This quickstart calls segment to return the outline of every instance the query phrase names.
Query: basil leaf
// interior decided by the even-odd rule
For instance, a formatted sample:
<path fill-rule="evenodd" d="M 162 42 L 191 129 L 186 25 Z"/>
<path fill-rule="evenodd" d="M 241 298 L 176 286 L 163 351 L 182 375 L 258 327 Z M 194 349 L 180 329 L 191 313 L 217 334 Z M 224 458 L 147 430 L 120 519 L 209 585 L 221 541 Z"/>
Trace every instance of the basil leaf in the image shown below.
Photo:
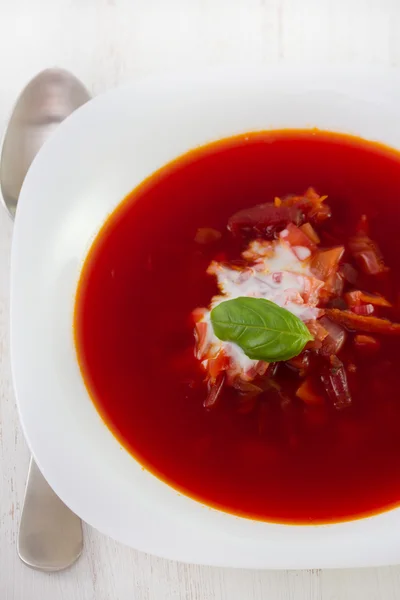
<path fill-rule="evenodd" d="M 220 340 L 232 342 L 238 345 L 250 359 L 274 362 L 288 360 L 298 355 L 303 349 L 307 342 L 313 339 L 308 329 L 300 319 L 287 310 L 266 299 L 247 297 L 241 297 L 222 302 L 211 311 L 211 321 L 215 334 Z"/>

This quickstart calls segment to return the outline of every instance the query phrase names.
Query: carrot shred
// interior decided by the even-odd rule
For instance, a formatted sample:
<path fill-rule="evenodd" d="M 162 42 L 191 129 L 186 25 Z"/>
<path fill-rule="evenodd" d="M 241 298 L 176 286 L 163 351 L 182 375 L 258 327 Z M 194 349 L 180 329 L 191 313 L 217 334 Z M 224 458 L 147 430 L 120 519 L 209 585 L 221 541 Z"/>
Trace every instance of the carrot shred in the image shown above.
<path fill-rule="evenodd" d="M 276 207 L 278 207 L 282 205 L 282 201 L 279 197 L 275 197 L 274 199 L 274 203 Z"/>
<path fill-rule="evenodd" d="M 265 361 L 259 361 L 245 372 L 242 372 L 242 379 L 245 381 L 250 381 L 254 379 L 255 377 L 259 376 L 263 376 L 266 372 L 269 366 L 269 363 Z"/>
<path fill-rule="evenodd" d="M 310 186 L 302 196 L 288 196 L 282 199 L 282 205 L 289 207 L 296 207 L 304 213 L 308 219 L 318 223 L 325 220 L 331 216 L 331 211 L 329 206 L 323 203 L 327 196 L 321 196 Z"/>
<path fill-rule="evenodd" d="M 360 304 L 371 304 L 374 306 L 386 307 L 390 307 L 393 305 L 382 296 L 377 294 L 373 294 L 357 290 L 345 294 L 345 298 L 347 303 L 350 307 L 356 306 L 360 306 Z"/>
<path fill-rule="evenodd" d="M 358 306 L 362 303 L 361 298 L 361 291 L 358 290 L 350 292 L 347 292 L 344 296 L 346 302 L 349 307 Z"/>
<path fill-rule="evenodd" d="M 376 352 L 380 349 L 380 341 L 371 336 L 362 334 L 357 334 L 354 338 L 354 345 L 356 349 L 366 354 L 372 354 Z"/>
<path fill-rule="evenodd" d="M 205 308 L 197 308 L 193 310 L 191 314 L 192 314 L 193 321 L 196 323 L 202 320 L 207 311 L 207 309 Z"/>
<path fill-rule="evenodd" d="M 317 233 L 313 227 L 310 223 L 307 222 L 302 225 L 301 225 L 299 229 L 316 245 L 320 244 L 320 239 Z"/>
<path fill-rule="evenodd" d="M 195 324 L 196 349 L 196 356 L 200 361 L 206 353 L 208 346 L 207 333 L 208 327 L 206 322 L 200 321 Z"/>
<path fill-rule="evenodd" d="M 388 300 L 381 295 L 379 294 L 372 294 L 364 292 L 361 292 L 361 299 L 363 302 L 371 304 L 375 306 L 386 307 L 391 307 L 392 305 Z"/>
<path fill-rule="evenodd" d="M 229 359 L 223 351 L 220 351 L 215 358 L 208 359 L 208 371 L 211 378 L 214 379 L 218 377 L 220 373 L 226 370 L 229 365 Z"/>
<path fill-rule="evenodd" d="M 358 315 L 350 311 L 335 309 L 326 309 L 325 313 L 331 320 L 344 326 L 352 330 L 365 332 L 378 333 L 392 335 L 400 335 L 400 323 L 393 323 L 387 319 L 370 316 L 366 316 Z"/>

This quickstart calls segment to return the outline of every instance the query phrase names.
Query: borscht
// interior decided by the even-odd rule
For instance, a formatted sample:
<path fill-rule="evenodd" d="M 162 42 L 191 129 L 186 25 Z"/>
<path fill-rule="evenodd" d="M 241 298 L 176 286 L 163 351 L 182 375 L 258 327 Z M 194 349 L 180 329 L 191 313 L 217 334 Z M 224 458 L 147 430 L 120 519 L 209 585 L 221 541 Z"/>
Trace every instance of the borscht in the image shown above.
<path fill-rule="evenodd" d="M 188 152 L 150 176 L 117 207 L 97 234 L 83 266 L 77 290 L 74 320 L 75 345 L 82 375 L 95 406 L 116 438 L 145 467 L 177 490 L 209 506 L 245 517 L 278 523 L 313 524 L 344 521 L 381 512 L 400 504 L 400 153 L 386 146 L 347 135 L 316 130 L 286 130 L 249 133 L 221 140 Z"/>

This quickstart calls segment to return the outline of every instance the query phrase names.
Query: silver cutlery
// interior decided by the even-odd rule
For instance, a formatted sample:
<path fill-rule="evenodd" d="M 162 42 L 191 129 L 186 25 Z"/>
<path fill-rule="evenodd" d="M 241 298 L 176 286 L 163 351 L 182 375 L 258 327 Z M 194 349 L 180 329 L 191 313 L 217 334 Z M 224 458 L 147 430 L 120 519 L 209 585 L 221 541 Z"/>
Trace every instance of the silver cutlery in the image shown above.
<path fill-rule="evenodd" d="M 20 191 L 27 172 L 36 154 L 61 121 L 90 99 L 90 95 L 80 81 L 67 71 L 59 69 L 47 69 L 38 74 L 23 90 L 16 103 L 4 137 L 0 161 L 0 186 L 3 203 L 12 218 L 15 217 Z M 81 554 L 83 546 L 82 524 L 80 519 L 61 501 L 48 484 L 31 457 L 18 536 L 18 553 L 22 561 L 30 567 L 45 571 L 56 571 L 64 569 L 73 564 Z"/>

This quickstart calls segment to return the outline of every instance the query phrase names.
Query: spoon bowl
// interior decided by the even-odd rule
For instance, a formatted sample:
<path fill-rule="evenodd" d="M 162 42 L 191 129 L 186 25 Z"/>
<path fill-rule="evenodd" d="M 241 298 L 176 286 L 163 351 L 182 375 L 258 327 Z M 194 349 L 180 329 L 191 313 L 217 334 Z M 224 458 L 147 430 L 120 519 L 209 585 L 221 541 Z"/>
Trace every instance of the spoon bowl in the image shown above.
<path fill-rule="evenodd" d="M 75 110 L 90 99 L 89 93 L 80 81 L 67 71 L 60 69 L 47 69 L 38 74 L 24 89 L 17 100 L 10 119 L 4 138 L 0 161 L 0 188 L 3 202 L 10 215 L 14 218 L 21 188 L 27 172 L 35 156 L 45 141 L 53 132 L 58 125 Z"/>

